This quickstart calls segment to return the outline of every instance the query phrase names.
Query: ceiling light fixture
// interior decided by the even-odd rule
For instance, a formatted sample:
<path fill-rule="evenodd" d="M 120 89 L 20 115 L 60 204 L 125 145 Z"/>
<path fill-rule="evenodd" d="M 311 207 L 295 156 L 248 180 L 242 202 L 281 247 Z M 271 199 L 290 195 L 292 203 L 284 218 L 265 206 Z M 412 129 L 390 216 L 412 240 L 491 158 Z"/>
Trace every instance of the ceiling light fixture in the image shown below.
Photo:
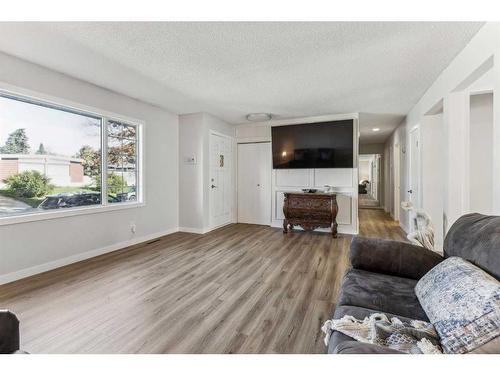
<path fill-rule="evenodd" d="M 268 113 L 250 113 L 246 115 L 246 119 L 249 121 L 253 122 L 257 122 L 268 121 L 272 119 L 272 114 Z"/>
<path fill-rule="evenodd" d="M 376 132 L 380 131 L 380 128 L 372 128 L 373 133 L 374 132 Z"/>

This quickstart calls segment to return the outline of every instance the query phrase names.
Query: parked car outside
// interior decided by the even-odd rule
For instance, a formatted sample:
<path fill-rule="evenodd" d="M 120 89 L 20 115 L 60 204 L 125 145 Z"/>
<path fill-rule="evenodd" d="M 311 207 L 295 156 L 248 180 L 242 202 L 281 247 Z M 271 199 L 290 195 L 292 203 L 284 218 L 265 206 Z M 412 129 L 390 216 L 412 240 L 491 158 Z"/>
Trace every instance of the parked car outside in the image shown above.
<path fill-rule="evenodd" d="M 40 204 L 37 208 L 44 209 L 52 209 L 67 208 L 84 206 L 95 205 L 99 205 L 101 202 L 101 193 L 97 192 L 79 192 L 75 193 L 62 193 L 54 195 L 50 195 L 45 198 Z M 120 202 L 120 199 L 108 195 L 108 203 L 113 203 Z"/>
<path fill-rule="evenodd" d="M 115 196 L 122 202 L 127 201 L 135 201 L 136 199 L 136 190 L 135 186 L 132 186 L 128 192 L 119 193 Z"/>

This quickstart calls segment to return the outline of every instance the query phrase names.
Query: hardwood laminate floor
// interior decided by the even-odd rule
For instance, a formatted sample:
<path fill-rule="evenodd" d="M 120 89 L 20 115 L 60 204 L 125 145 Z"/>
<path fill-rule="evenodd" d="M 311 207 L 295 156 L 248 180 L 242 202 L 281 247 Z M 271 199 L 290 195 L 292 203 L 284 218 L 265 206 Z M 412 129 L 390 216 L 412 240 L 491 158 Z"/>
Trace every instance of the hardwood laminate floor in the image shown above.
<path fill-rule="evenodd" d="M 280 229 L 254 225 L 234 224 L 203 235 L 178 233 L 41 274 L 0 287 L 0 308 L 7 308 L 16 313 L 21 323 L 21 348 L 33 353 L 325 353 L 320 327 L 333 311 L 341 280 L 348 265 L 348 249 L 352 236 L 340 235 L 336 240 L 326 233 L 293 232 L 284 236 Z M 360 210 L 360 235 L 404 240 L 403 231 L 381 210 Z"/>

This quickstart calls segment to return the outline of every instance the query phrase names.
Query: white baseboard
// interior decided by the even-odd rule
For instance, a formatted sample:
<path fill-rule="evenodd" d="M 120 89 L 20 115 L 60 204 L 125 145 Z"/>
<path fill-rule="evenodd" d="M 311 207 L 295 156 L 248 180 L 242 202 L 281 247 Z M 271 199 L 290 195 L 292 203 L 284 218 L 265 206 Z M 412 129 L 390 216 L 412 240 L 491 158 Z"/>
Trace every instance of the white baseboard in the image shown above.
<path fill-rule="evenodd" d="M 130 246 L 145 242 L 180 231 L 178 227 L 164 231 L 155 233 L 148 235 L 135 238 L 100 248 L 77 254 L 38 265 L 30 267 L 17 271 L 2 275 L 0 275 L 0 285 L 15 281 L 21 279 L 51 270 L 74 263 L 101 255 L 121 249 Z"/>
<path fill-rule="evenodd" d="M 183 227 L 179 227 L 179 231 L 182 232 L 198 234 L 204 234 L 208 232 L 209 230 L 205 228 L 197 228 Z"/>
<path fill-rule="evenodd" d="M 211 227 L 203 228 L 181 227 L 178 228 L 180 232 L 192 233 L 197 234 L 205 234 L 210 232 L 216 229 L 221 228 L 228 225 L 237 223 L 233 220 L 230 221 L 232 222 L 225 223 L 215 227 L 209 228 Z"/>

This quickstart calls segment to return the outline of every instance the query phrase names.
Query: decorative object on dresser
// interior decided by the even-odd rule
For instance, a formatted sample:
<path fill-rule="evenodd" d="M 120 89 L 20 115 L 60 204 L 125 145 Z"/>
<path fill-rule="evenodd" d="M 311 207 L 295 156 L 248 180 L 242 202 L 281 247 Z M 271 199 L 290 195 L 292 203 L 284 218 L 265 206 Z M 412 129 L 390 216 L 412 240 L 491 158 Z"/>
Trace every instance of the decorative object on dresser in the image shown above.
<path fill-rule="evenodd" d="M 336 198 L 336 194 L 328 193 L 312 193 L 290 192 L 284 192 L 284 198 L 283 211 L 284 215 L 283 228 L 283 232 L 287 233 L 289 228 L 291 231 L 295 225 L 301 226 L 304 230 L 309 231 L 318 228 L 331 228 L 332 237 L 337 237 L 337 224 L 336 219 L 338 208 Z"/>

